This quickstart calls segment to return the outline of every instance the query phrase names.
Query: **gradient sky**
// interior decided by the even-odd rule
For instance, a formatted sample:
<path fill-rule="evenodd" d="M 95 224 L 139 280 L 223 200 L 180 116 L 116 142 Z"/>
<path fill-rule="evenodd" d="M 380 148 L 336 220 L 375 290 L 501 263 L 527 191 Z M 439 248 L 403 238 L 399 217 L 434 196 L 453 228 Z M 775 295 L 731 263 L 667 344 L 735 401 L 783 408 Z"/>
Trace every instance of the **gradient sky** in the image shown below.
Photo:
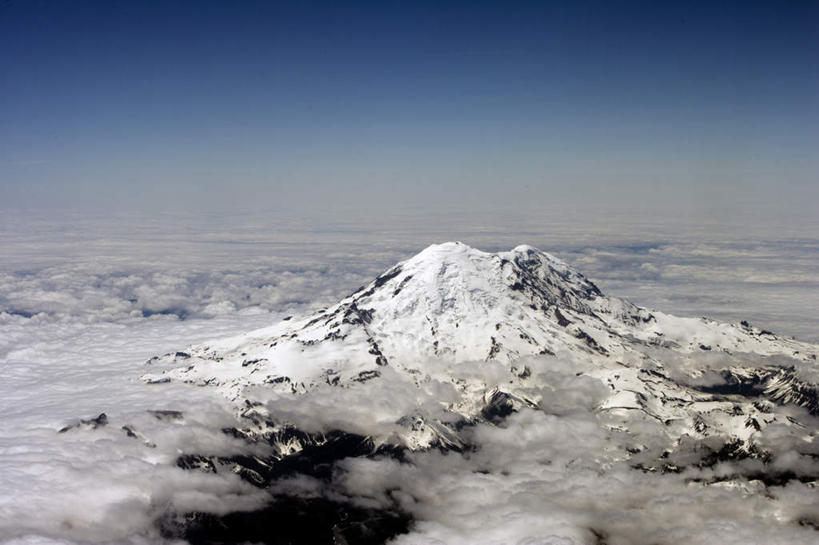
<path fill-rule="evenodd" d="M 772 205 L 780 208 L 814 206 L 819 197 L 819 2 L 406 2 L 342 3 L 72 1 L 0 0 L 0 208 L 201 206 L 322 207 L 349 204 L 513 205 L 594 203 L 614 206 L 636 201 L 646 204 Z"/>

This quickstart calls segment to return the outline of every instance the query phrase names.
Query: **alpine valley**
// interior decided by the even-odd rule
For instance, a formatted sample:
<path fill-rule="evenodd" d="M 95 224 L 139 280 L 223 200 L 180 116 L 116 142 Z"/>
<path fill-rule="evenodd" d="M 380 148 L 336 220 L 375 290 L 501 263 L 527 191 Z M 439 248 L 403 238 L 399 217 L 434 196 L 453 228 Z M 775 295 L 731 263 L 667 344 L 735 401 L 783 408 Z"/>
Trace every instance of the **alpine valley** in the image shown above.
<path fill-rule="evenodd" d="M 333 306 L 253 332 L 184 349 L 151 359 L 144 381 L 159 390 L 172 381 L 215 390 L 235 408 L 236 424 L 222 430 L 246 443 L 248 450 L 229 456 L 207 452 L 181 452 L 176 465 L 191 472 L 234 473 L 270 494 L 270 504 L 261 510 L 223 514 L 168 511 L 157 523 L 163 535 L 196 543 L 258 542 L 271 543 L 508 543 L 596 544 L 667 543 L 776 543 L 780 534 L 805 544 L 819 541 L 815 486 L 819 468 L 819 447 L 816 442 L 819 384 L 818 347 L 740 323 L 676 317 L 607 295 L 565 262 L 527 245 L 492 254 L 453 242 L 432 246 L 390 269 Z M 742 523 L 751 511 L 758 526 Z M 695 535 L 684 529 L 694 524 L 702 531 Z M 659 522 L 648 530 L 644 516 Z"/>

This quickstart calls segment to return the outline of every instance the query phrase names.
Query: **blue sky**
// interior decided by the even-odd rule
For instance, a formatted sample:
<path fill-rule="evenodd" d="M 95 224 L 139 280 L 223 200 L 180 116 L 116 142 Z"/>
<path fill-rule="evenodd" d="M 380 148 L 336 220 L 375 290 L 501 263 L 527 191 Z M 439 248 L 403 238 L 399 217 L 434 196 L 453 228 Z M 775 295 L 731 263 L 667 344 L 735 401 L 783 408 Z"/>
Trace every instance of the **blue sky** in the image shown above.
<path fill-rule="evenodd" d="M 169 205 L 333 208 L 342 205 L 465 205 L 600 204 L 614 207 L 631 203 L 684 205 L 806 207 L 819 197 L 816 181 L 819 134 L 819 2 L 383 2 L 371 3 L 179 2 L 61 2 L 5 0 L 0 7 L 0 207 L 160 207 Z"/>

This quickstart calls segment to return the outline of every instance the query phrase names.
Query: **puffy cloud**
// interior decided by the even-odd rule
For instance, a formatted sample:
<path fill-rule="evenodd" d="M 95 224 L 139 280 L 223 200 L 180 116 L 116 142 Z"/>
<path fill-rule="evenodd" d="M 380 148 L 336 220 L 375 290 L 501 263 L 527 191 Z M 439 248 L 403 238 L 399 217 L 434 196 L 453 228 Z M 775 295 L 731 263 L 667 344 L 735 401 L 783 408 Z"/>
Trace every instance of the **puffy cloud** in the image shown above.
<path fill-rule="evenodd" d="M 365 507 L 398 507 L 416 517 L 411 533 L 394 538 L 393 544 L 518 544 L 541 543 L 590 544 L 603 542 L 618 545 L 665 543 L 765 543 L 804 544 L 816 542 L 815 530 L 799 521 L 812 521 L 813 488 L 796 480 L 768 488 L 753 476 L 788 471 L 814 479 L 819 469 L 811 429 L 817 429 L 815 418 L 799 413 L 806 432 L 787 426 L 771 425 L 754 438 L 774 455 L 769 464 L 753 457 L 702 465 L 705 454 L 721 448 L 730 437 L 713 437 L 705 442 L 686 437 L 676 443 L 657 420 L 618 417 L 594 410 L 607 392 L 600 381 L 578 374 L 585 362 L 566 354 L 553 358 L 531 358 L 525 362 L 539 386 L 532 396 L 542 399 L 538 408 L 524 408 L 497 425 L 480 424 L 461 430 L 471 448 L 462 453 L 431 451 L 411 453 L 408 460 L 348 458 L 339 462 L 330 484 L 305 477 L 287 478 L 273 488 L 282 492 L 348 500 Z M 422 384 L 414 397 L 396 373 L 348 391 L 329 387 L 312 396 L 270 401 L 270 413 L 329 429 L 345 429 L 359 433 L 388 433 L 395 396 L 401 396 L 405 404 L 396 413 L 419 409 L 427 395 Z M 504 384 L 503 373 L 489 362 L 460 363 L 456 379 L 467 377 L 493 384 Z M 673 453 L 667 459 L 681 468 L 681 472 L 644 471 L 636 467 L 641 459 L 657 462 L 665 450 Z M 347 401 L 355 402 L 354 410 L 345 410 Z M 791 406 L 776 410 L 800 412 Z M 644 450 L 631 456 L 636 446 Z"/>
<path fill-rule="evenodd" d="M 349 459 L 340 464 L 336 484 L 351 497 L 367 503 L 378 502 L 385 506 L 397 504 L 415 515 L 418 521 L 410 534 L 394 538 L 394 544 L 444 543 L 448 544 L 550 543 L 586 544 L 604 542 L 613 544 L 668 543 L 815 543 L 816 531 L 798 522 L 812 514 L 812 488 L 797 481 L 766 494 L 761 484 L 707 485 L 694 481 L 710 472 L 693 471 L 684 475 L 640 472 L 617 458 L 617 443 L 602 420 L 588 416 L 555 416 L 528 409 L 510 417 L 502 427 L 477 426 L 473 438 L 479 450 L 462 455 L 431 452 L 414 454 L 410 465 L 388 460 Z M 726 475 L 737 468 L 725 467 L 718 470 Z"/>

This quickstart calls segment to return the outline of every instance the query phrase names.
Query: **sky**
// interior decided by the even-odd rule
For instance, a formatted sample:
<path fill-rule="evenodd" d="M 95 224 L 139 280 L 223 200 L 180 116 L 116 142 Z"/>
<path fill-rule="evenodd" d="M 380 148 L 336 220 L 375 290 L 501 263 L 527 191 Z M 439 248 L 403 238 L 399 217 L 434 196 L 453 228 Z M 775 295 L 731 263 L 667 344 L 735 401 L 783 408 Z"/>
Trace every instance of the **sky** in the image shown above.
<path fill-rule="evenodd" d="M 4 0 L 0 10 L 0 209 L 166 209 L 181 206 L 212 210 L 233 206 L 275 210 L 422 206 L 459 207 L 529 206 L 537 204 L 667 207 L 711 207 L 723 214 L 739 207 L 767 207 L 781 214 L 816 211 L 819 131 L 819 2 L 346 2 L 160 2 Z"/>

